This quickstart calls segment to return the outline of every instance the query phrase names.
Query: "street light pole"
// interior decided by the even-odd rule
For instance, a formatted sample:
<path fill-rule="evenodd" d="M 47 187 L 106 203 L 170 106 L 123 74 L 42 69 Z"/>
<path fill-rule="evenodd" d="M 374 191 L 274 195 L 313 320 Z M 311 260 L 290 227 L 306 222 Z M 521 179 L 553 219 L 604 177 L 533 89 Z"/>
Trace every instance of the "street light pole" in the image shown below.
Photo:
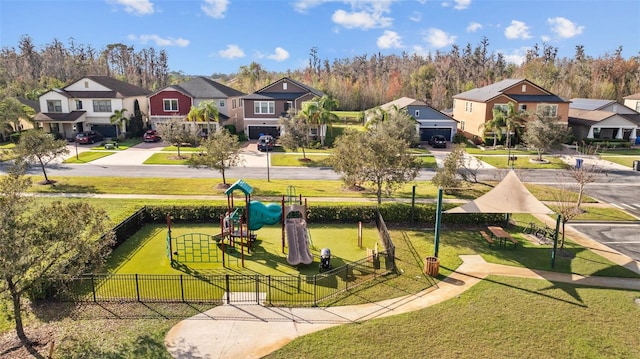
<path fill-rule="evenodd" d="M 270 182 L 270 178 L 269 161 L 269 147 L 267 144 L 266 148 L 266 152 L 267 156 L 266 155 L 267 163 L 267 181 Z"/>

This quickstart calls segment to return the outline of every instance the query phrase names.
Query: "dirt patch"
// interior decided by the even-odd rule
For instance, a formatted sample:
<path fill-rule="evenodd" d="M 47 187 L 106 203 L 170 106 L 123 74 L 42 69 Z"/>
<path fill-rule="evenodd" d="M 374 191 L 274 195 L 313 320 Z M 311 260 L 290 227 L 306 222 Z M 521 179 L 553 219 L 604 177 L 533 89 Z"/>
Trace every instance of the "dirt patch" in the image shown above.
<path fill-rule="evenodd" d="M 25 329 L 26 335 L 33 343 L 33 349 L 42 356 L 47 358 L 52 345 L 55 345 L 55 340 L 58 334 L 52 326 L 47 325 L 43 325 L 36 328 L 29 328 Z M 15 330 L 13 330 L 0 336 L 0 358 L 24 359 L 22 358 L 34 358 L 29 352 L 26 347 L 24 347 L 15 333 Z"/>
<path fill-rule="evenodd" d="M 230 184 L 223 183 L 219 183 L 213 187 L 215 188 L 213 189 L 220 190 L 225 190 L 229 188 L 230 188 Z"/>
<path fill-rule="evenodd" d="M 350 192 L 361 192 L 365 191 L 365 188 L 361 186 L 357 185 L 351 185 L 347 187 L 345 187 L 345 191 Z"/>

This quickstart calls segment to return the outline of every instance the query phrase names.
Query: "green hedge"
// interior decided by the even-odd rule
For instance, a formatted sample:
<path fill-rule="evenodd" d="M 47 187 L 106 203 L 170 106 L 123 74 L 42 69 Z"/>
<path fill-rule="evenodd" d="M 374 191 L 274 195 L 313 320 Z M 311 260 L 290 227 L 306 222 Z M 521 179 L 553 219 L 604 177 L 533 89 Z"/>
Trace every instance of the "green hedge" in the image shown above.
<path fill-rule="evenodd" d="M 206 223 L 217 222 L 221 216 L 226 212 L 227 208 L 223 206 L 147 206 L 149 222 L 158 223 L 165 223 L 167 214 L 171 215 L 173 223 Z M 375 220 L 377 206 L 373 204 L 364 204 L 359 206 L 349 205 L 331 205 L 309 206 L 307 215 L 309 223 L 354 223 L 359 221 L 370 222 Z M 416 204 L 413 215 L 411 205 L 406 203 L 382 203 L 379 208 L 386 223 L 410 223 L 413 216 L 414 223 L 435 223 L 436 204 Z M 503 219 L 504 215 L 500 214 L 443 214 L 441 219 L 442 223 L 453 224 L 496 223 Z M 457 205 L 445 204 L 443 210 L 447 210 Z"/>

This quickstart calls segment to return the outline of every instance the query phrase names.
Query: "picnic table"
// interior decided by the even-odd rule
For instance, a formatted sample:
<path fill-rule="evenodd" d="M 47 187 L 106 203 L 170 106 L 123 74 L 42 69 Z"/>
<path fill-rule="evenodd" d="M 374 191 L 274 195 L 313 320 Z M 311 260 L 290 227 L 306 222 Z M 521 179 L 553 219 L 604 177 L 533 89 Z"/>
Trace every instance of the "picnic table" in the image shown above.
<path fill-rule="evenodd" d="M 507 232 L 501 227 L 497 226 L 489 226 L 488 229 L 492 234 L 492 237 L 496 238 L 499 242 L 500 247 L 506 247 L 507 240 L 513 243 L 515 249 L 516 244 L 518 243 L 516 239 L 514 238 Z"/>

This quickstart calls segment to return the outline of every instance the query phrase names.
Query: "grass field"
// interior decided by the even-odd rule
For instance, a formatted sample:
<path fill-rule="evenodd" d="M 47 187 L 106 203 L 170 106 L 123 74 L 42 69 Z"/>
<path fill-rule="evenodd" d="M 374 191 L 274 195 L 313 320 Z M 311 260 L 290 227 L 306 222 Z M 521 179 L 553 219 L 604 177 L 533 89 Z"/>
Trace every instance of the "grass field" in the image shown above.
<path fill-rule="evenodd" d="M 75 155 L 72 156 L 63 161 L 63 163 L 87 163 L 95 160 L 101 158 L 106 157 L 113 154 L 115 152 L 97 151 L 87 151 L 83 152 L 79 152 L 77 156 Z"/>
<path fill-rule="evenodd" d="M 374 226 L 368 224 L 363 231 L 363 248 L 358 248 L 358 225 L 329 225 L 309 224 L 309 230 L 313 244 L 311 251 L 314 256 L 314 263 L 307 265 L 293 266 L 288 264 L 286 259 L 288 247 L 282 248 L 282 231 L 280 225 L 266 226 L 256 232 L 257 237 L 251 253 L 245 252 L 245 268 L 242 268 L 237 247 L 229 266 L 235 274 L 291 275 L 312 275 L 318 273 L 320 249 L 326 247 L 331 249 L 333 266 L 340 266 L 366 257 L 366 248 L 373 248 L 377 240 L 377 232 Z M 185 267 L 172 267 L 166 254 L 166 225 L 147 225 L 113 252 L 107 263 L 107 268 L 110 273 L 119 274 L 184 274 Z M 177 224 L 172 226 L 173 247 L 175 248 L 176 238 L 189 233 L 202 233 L 212 235 L 220 232 L 220 228 L 212 225 Z M 228 272 L 220 263 L 204 263 L 192 262 L 184 264 L 190 269 L 202 274 L 219 274 Z"/>

